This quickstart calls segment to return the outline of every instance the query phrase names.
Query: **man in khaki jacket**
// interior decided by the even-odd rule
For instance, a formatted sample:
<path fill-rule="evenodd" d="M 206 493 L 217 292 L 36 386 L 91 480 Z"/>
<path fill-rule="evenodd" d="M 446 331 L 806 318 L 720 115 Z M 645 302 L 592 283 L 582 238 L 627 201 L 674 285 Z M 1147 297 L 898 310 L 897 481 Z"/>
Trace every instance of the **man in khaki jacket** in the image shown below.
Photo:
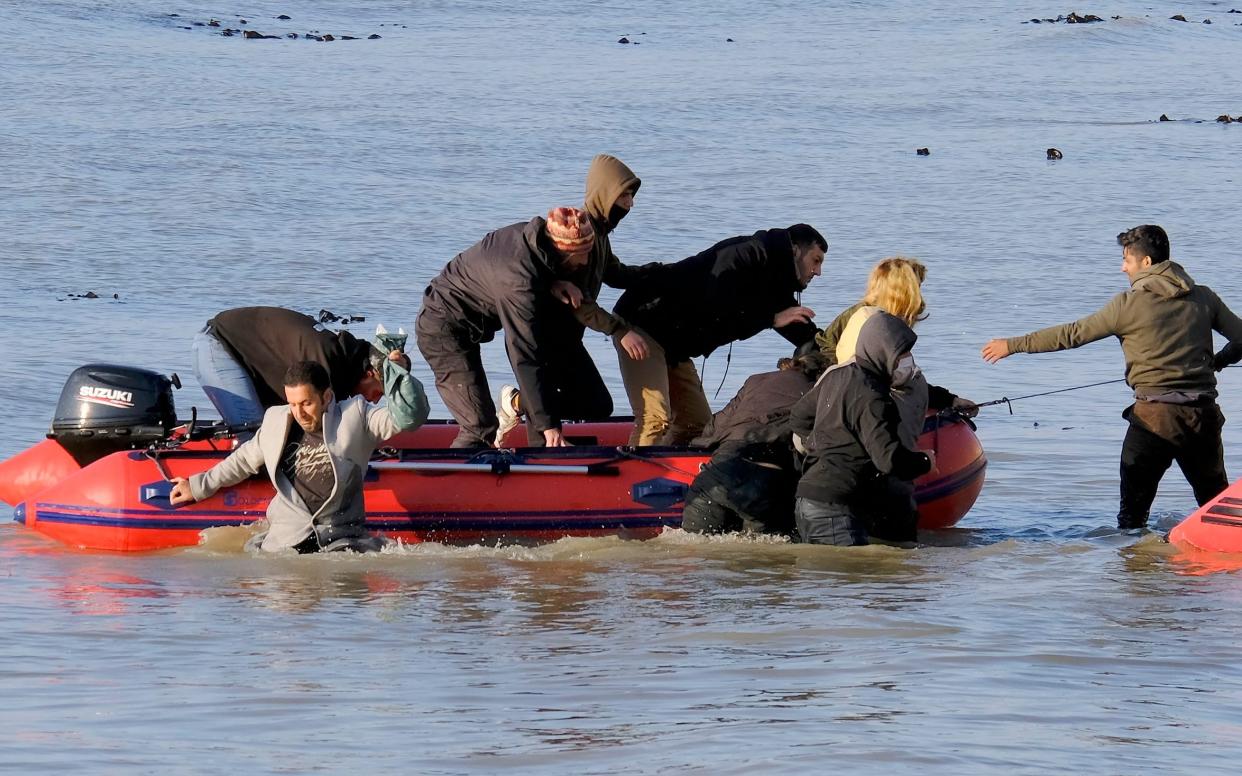
<path fill-rule="evenodd" d="M 1120 339 L 1126 362 L 1126 382 L 1134 389 L 1135 403 L 1122 413 L 1130 423 L 1122 448 L 1120 509 L 1117 517 L 1119 529 L 1145 528 L 1160 479 L 1173 461 L 1177 462 L 1201 506 L 1219 494 L 1228 484 L 1224 466 L 1221 434 L 1224 418 L 1217 404 L 1212 332 L 1218 331 L 1234 343 L 1242 342 L 1242 321 L 1206 286 L 1197 285 L 1179 264 L 1170 260 L 1169 238 L 1159 225 L 1142 225 L 1117 235 L 1123 250 L 1122 271 L 1129 276 L 1131 289 L 1114 297 L 1104 308 L 1085 318 L 1018 337 L 990 340 L 981 351 L 984 359 L 992 364 L 1012 354 L 1048 352 L 1074 348 L 1113 335 Z"/>

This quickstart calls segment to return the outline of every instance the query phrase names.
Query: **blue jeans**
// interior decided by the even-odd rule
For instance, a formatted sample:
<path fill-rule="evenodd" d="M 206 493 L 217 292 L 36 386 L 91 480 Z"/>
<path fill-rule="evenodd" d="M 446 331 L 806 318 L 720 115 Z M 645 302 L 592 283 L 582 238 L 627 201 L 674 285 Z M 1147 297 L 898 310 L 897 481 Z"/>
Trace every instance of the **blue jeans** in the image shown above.
<path fill-rule="evenodd" d="M 262 421 L 264 409 L 249 375 L 224 344 L 204 330 L 195 336 L 192 347 L 194 373 L 201 387 L 227 424 L 236 425 Z"/>

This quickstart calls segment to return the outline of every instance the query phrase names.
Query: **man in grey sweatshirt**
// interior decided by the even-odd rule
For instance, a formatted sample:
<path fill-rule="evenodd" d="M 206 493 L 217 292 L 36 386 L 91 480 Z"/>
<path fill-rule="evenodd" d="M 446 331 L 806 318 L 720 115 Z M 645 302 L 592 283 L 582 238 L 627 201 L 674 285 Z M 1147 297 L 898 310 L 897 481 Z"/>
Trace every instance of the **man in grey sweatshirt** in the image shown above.
<path fill-rule="evenodd" d="M 428 416 L 428 404 L 421 384 L 408 374 L 401 375 L 401 402 L 412 411 L 402 413 L 404 421 L 398 422 L 386 407 L 376 407 L 361 396 L 335 401 L 328 372 L 317 362 L 304 361 L 293 364 L 284 375 L 284 392 L 288 404 L 267 409 L 260 430 L 225 459 L 207 471 L 188 478 L 177 478 L 169 499 L 173 505 L 205 500 L 221 489 L 241 482 L 266 467 L 276 492 L 267 509 L 268 529 L 260 541 L 263 551 L 292 550 L 302 553 L 348 549 L 358 550 L 379 549 L 383 541 L 366 532 L 363 483 L 369 460 L 376 446 L 401 431 L 417 428 Z M 400 351 L 393 351 L 389 359 L 395 362 Z"/>

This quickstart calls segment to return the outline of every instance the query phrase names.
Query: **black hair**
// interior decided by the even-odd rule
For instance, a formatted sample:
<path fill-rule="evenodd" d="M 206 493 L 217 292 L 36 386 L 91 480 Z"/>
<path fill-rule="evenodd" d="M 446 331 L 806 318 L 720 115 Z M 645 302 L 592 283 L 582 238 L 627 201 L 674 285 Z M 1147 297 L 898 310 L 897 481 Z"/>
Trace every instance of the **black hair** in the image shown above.
<path fill-rule="evenodd" d="M 794 370 L 801 371 L 808 379 L 816 380 L 828 367 L 828 363 L 825 357 L 817 352 L 811 352 L 788 358 L 782 358 L 777 362 L 778 369 L 783 371 Z"/>
<path fill-rule="evenodd" d="M 1146 224 L 1135 227 L 1121 233 L 1117 237 L 1117 243 L 1125 249 L 1132 249 L 1141 256 L 1149 256 L 1153 264 L 1167 261 L 1170 257 L 1170 245 L 1168 237 L 1163 228 L 1157 225 Z"/>
<path fill-rule="evenodd" d="M 826 240 L 816 229 L 809 225 L 804 223 L 801 223 L 790 226 L 787 230 L 792 244 L 796 247 L 808 248 L 816 244 L 820 249 L 826 252 L 828 248 Z"/>
<path fill-rule="evenodd" d="M 299 361 L 291 364 L 285 373 L 282 381 L 284 386 L 291 387 L 306 385 L 311 385 L 317 392 L 324 393 L 331 385 L 329 374 L 324 366 L 314 361 Z"/>

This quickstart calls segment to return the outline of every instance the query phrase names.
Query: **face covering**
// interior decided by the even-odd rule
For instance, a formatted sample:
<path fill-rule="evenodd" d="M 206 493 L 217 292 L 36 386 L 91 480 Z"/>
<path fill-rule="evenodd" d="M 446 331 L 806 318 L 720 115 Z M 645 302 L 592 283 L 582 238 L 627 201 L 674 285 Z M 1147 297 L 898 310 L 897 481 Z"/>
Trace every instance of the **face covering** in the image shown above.
<path fill-rule="evenodd" d="M 614 204 L 611 208 L 607 219 L 609 230 L 610 231 L 616 228 L 624 217 L 628 214 L 629 210 L 618 205 Z"/>

